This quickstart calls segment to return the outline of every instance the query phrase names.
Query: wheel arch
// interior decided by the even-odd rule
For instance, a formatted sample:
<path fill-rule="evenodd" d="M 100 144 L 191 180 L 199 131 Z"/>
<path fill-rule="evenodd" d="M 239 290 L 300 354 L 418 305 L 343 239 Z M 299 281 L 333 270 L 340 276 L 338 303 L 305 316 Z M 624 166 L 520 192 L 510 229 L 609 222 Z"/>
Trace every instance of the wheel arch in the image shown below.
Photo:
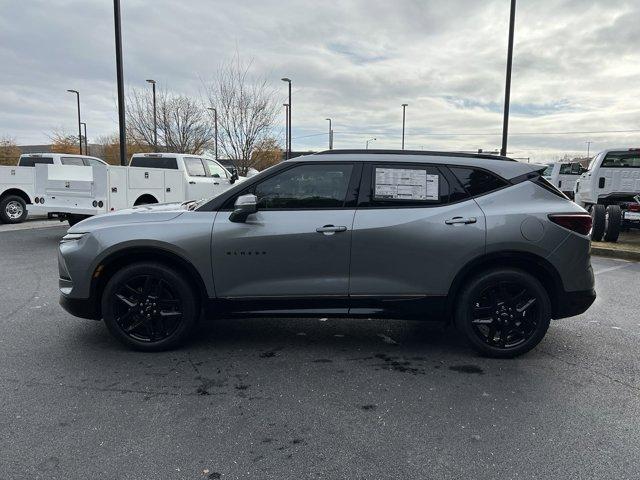
<path fill-rule="evenodd" d="M 136 206 L 146 204 L 150 204 L 159 203 L 159 200 L 152 194 L 148 193 L 144 193 L 137 198 L 133 205 L 134 206 Z"/>
<path fill-rule="evenodd" d="M 447 318 L 453 318 L 457 299 L 464 285 L 473 277 L 484 271 L 495 268 L 517 268 L 531 274 L 540 282 L 547 292 L 552 306 L 552 319 L 559 310 L 560 295 L 565 291 L 560 275 L 552 264 L 542 257 L 528 252 L 512 251 L 503 251 L 484 255 L 473 260 L 466 264 L 455 277 L 451 285 L 447 299 Z"/>
<path fill-rule="evenodd" d="M 176 253 L 157 246 L 131 246 L 111 253 L 101 260 L 93 271 L 90 293 L 90 297 L 94 302 L 97 313 L 101 318 L 101 299 L 102 293 L 109 279 L 121 268 L 132 263 L 147 262 L 160 263 L 173 268 L 182 273 L 187 281 L 194 287 L 201 305 L 205 305 L 208 298 L 208 292 L 202 277 L 195 267 L 188 260 Z"/>
<path fill-rule="evenodd" d="M 0 200 L 4 199 L 7 196 L 11 195 L 15 195 L 20 197 L 24 200 L 26 204 L 32 204 L 31 198 L 29 196 L 25 191 L 18 188 L 9 188 L 11 189 L 4 190 L 0 195 Z"/>

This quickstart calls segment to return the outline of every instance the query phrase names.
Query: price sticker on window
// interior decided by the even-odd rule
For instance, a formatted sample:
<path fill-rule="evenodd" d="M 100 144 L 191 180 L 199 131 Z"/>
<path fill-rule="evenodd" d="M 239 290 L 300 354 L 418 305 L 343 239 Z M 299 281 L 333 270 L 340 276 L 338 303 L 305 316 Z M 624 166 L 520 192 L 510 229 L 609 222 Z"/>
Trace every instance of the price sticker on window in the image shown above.
<path fill-rule="evenodd" d="M 374 195 L 376 199 L 405 200 L 439 200 L 439 175 L 426 174 L 426 170 L 422 169 L 392 168 L 375 168 L 375 186 Z"/>

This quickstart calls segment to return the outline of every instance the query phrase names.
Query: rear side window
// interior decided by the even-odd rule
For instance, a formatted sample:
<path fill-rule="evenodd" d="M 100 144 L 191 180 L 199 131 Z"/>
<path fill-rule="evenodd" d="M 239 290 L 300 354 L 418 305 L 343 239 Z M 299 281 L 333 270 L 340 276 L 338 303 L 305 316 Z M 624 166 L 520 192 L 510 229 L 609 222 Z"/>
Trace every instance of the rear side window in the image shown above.
<path fill-rule="evenodd" d="M 155 168 L 171 169 L 176 170 L 178 169 L 176 158 L 172 157 L 150 157 L 145 156 L 141 157 L 134 157 L 131 159 L 130 166 L 134 167 Z"/>
<path fill-rule="evenodd" d="M 18 166 L 32 167 L 36 164 L 53 164 L 53 157 L 22 157 L 19 159 Z"/>
<path fill-rule="evenodd" d="M 602 168 L 640 168 L 640 151 L 633 151 L 631 152 L 608 152 L 601 165 Z"/>
<path fill-rule="evenodd" d="M 82 158 L 74 157 L 62 157 L 61 160 L 61 164 L 64 165 L 69 165 L 84 166 L 84 163 Z"/>
<path fill-rule="evenodd" d="M 452 172 L 470 196 L 477 196 L 492 192 L 508 185 L 507 181 L 487 171 L 473 168 L 461 167 L 449 167 Z"/>
<path fill-rule="evenodd" d="M 198 177 L 206 177 L 206 172 L 204 166 L 201 159 L 197 158 L 185 158 L 184 161 L 187 172 L 189 176 Z"/>

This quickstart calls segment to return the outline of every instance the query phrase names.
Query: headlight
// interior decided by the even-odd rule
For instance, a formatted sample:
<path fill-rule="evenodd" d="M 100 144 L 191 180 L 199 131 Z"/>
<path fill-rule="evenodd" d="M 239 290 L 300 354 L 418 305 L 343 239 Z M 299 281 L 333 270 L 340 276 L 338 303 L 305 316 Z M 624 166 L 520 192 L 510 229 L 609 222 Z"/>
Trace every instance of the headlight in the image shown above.
<path fill-rule="evenodd" d="M 76 241 L 80 240 L 87 233 L 68 233 L 70 234 L 66 234 L 61 240 L 61 243 Z"/>

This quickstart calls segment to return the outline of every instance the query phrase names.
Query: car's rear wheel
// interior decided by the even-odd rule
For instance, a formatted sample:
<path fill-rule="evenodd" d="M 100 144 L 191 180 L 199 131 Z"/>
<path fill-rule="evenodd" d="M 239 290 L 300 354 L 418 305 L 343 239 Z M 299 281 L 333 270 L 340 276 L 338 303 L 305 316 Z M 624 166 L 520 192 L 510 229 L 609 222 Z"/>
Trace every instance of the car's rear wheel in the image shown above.
<path fill-rule="evenodd" d="M 605 212 L 606 214 L 605 206 L 600 204 L 596 204 L 592 206 L 590 211 L 592 218 L 592 230 L 591 239 L 594 241 L 601 241 L 603 236 L 605 232 Z"/>
<path fill-rule="evenodd" d="M 113 275 L 105 287 L 102 298 L 102 307 L 103 317 L 110 332 L 120 341 L 131 348 L 147 351 L 159 351 L 177 347 L 188 338 L 197 321 L 199 311 L 198 300 L 193 288 L 182 274 L 174 269 L 159 263 L 144 262 L 131 265 L 120 270 Z"/>
<path fill-rule="evenodd" d="M 508 358 L 520 355 L 532 349 L 542 340 L 549 326 L 551 315 L 551 305 L 548 294 L 544 288 L 536 278 L 521 270 L 504 268 L 487 271 L 475 277 L 466 284 L 459 297 L 456 312 L 456 323 L 458 328 L 477 351 L 484 355 L 497 358 Z"/>
<path fill-rule="evenodd" d="M 604 240 L 608 242 L 617 242 L 620 233 L 622 221 L 622 211 L 620 205 L 610 205 L 606 207 L 605 220 L 605 227 Z"/>

